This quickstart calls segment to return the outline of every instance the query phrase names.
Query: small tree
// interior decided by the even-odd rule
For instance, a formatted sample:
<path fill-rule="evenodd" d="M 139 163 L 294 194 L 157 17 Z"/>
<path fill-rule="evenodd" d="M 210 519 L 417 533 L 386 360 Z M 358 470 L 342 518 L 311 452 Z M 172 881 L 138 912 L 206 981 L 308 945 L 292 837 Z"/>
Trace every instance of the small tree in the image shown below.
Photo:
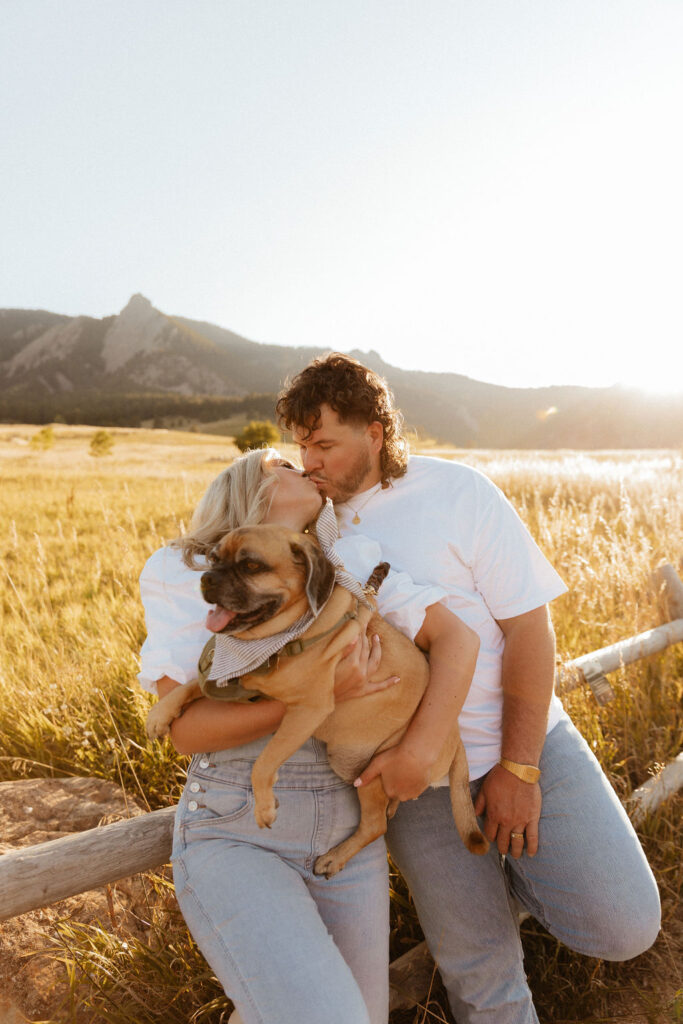
<path fill-rule="evenodd" d="M 106 430 L 98 430 L 92 437 L 90 445 L 90 454 L 97 457 L 105 455 L 111 454 L 114 444 L 114 439 L 110 433 Z"/>
<path fill-rule="evenodd" d="M 48 450 L 53 447 L 55 442 L 53 426 L 43 426 L 37 433 L 33 435 L 30 441 L 30 446 L 35 450 Z"/>
<path fill-rule="evenodd" d="M 275 424 L 270 421 L 250 421 L 243 431 L 234 438 L 235 444 L 242 453 L 250 449 L 266 447 L 278 444 L 280 440 L 280 433 Z"/>

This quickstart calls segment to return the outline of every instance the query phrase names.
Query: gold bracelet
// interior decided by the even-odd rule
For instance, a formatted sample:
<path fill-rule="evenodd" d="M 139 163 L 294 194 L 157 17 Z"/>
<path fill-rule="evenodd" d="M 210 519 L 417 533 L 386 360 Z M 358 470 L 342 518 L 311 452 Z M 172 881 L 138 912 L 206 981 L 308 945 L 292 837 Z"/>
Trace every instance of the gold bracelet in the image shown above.
<path fill-rule="evenodd" d="M 540 777 L 541 773 L 538 767 L 531 765 L 522 764 L 500 757 L 499 764 L 518 778 L 527 783 L 536 783 Z"/>

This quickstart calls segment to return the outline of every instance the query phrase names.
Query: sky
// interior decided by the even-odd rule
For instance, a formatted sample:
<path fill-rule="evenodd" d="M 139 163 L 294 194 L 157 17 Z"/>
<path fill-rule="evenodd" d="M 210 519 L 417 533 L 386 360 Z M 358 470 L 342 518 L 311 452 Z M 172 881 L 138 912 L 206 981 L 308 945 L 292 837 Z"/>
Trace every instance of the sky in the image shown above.
<path fill-rule="evenodd" d="M 513 387 L 567 384 L 632 386 L 683 393 L 683 2 L 677 0 L 46 0 L 1 0 L 0 28 L 0 308 L 39 308 L 71 315 L 107 316 L 120 311 L 137 291 L 166 313 L 209 321 L 260 342 L 375 351 L 396 367 L 453 372 Z"/>

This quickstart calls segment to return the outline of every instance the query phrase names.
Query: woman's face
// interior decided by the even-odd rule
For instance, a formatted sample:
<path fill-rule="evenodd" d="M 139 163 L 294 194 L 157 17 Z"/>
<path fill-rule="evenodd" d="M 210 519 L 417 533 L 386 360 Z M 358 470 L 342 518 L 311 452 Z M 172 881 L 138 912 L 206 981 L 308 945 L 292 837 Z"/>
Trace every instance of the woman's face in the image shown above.
<path fill-rule="evenodd" d="M 301 530 L 317 516 L 323 500 L 315 484 L 290 462 L 284 458 L 268 462 L 266 472 L 275 478 L 272 501 L 264 522 L 272 524 L 289 526 Z"/>

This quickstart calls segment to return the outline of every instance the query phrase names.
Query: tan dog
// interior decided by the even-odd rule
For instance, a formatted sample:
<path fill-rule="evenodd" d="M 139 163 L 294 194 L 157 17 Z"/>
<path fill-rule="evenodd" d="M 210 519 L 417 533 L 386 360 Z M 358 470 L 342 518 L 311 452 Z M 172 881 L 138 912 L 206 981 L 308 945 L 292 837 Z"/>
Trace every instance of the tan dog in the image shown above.
<path fill-rule="evenodd" d="M 281 655 L 266 673 L 242 676 L 242 687 L 257 690 L 287 705 L 282 723 L 254 763 L 252 774 L 256 821 L 261 828 L 275 823 L 277 803 L 273 791 L 278 769 L 312 735 L 325 742 L 331 768 L 350 784 L 376 753 L 398 744 L 421 700 L 429 679 L 428 663 L 418 648 L 370 607 L 364 607 L 347 589 L 335 584 L 334 570 L 313 538 L 272 524 L 237 529 L 226 536 L 210 555 L 211 568 L 201 576 L 202 595 L 217 608 L 209 614 L 209 627 L 248 639 L 262 638 L 287 629 L 310 609 L 318 617 L 300 639 L 309 644 L 301 653 Z M 334 679 L 336 666 L 349 644 L 369 627 L 381 640 L 382 660 L 373 678 L 379 680 L 398 674 L 401 681 L 385 690 L 334 705 Z M 434 783 L 448 773 L 454 820 L 468 851 L 484 854 L 489 846 L 478 826 L 470 795 L 466 757 L 456 722 L 432 770 L 430 782 Z M 386 831 L 386 822 L 398 803 L 388 799 L 379 777 L 357 791 L 362 809 L 359 827 L 352 836 L 317 859 L 314 872 L 330 877 L 339 871 L 354 854 Z M 153 707 L 146 722 L 150 737 L 163 736 L 185 705 L 201 695 L 199 683 L 177 687 Z"/>

